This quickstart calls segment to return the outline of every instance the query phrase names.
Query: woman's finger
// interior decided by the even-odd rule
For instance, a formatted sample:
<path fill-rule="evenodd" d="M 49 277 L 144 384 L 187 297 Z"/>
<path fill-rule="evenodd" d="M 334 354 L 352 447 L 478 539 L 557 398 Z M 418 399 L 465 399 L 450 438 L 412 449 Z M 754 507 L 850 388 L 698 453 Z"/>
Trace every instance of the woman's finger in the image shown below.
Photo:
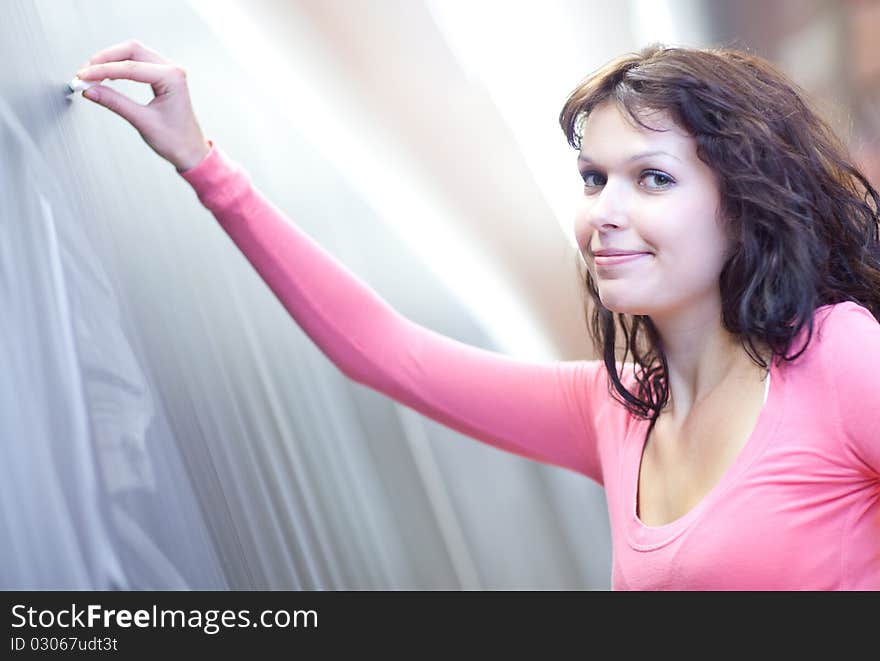
<path fill-rule="evenodd" d="M 145 116 L 146 108 L 113 89 L 102 85 L 96 85 L 84 91 L 83 96 L 121 116 L 137 128 L 141 130 L 147 118 Z"/>
<path fill-rule="evenodd" d="M 163 93 L 174 72 L 183 71 L 169 65 L 139 62 L 127 60 L 120 62 L 115 62 L 93 65 L 80 70 L 76 75 L 81 80 L 88 80 L 123 79 L 152 84 L 155 95 L 159 95 Z"/>
<path fill-rule="evenodd" d="M 170 61 L 163 57 L 159 53 L 136 40 L 130 40 L 111 46 L 96 53 L 89 58 L 87 65 L 99 64 L 108 62 L 128 60 L 161 64 L 170 64 Z"/>

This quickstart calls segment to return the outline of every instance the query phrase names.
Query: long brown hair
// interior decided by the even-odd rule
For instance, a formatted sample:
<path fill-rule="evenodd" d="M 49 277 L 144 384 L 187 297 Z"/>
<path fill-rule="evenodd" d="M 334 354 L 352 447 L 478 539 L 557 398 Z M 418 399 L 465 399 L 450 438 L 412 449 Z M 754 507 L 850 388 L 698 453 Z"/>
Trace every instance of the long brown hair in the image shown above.
<path fill-rule="evenodd" d="M 571 147 L 580 150 L 582 122 L 598 104 L 611 99 L 637 124 L 654 131 L 639 117 L 643 111 L 664 111 L 696 140 L 697 156 L 718 174 L 722 216 L 735 247 L 719 275 L 723 326 L 738 338 L 754 363 L 768 370 L 761 351 L 791 362 L 804 352 L 812 337 L 815 308 L 844 301 L 856 301 L 880 320 L 880 196 L 864 175 L 851 163 L 846 148 L 806 100 L 806 94 L 784 74 L 759 57 L 731 48 L 698 49 L 670 48 L 655 44 L 614 60 L 586 78 L 568 97 L 558 119 Z M 668 401 L 668 366 L 656 328 L 648 315 L 616 314 L 624 337 L 623 363 L 632 351 L 638 392 L 630 393 L 621 383 L 616 364 L 616 326 L 614 314 L 602 305 L 596 285 L 588 269 L 582 273 L 589 298 L 585 297 L 588 328 L 595 347 L 600 347 L 618 400 L 637 416 L 655 421 Z M 800 351 L 789 357 L 789 347 L 804 325 L 808 326 L 807 339 Z"/>

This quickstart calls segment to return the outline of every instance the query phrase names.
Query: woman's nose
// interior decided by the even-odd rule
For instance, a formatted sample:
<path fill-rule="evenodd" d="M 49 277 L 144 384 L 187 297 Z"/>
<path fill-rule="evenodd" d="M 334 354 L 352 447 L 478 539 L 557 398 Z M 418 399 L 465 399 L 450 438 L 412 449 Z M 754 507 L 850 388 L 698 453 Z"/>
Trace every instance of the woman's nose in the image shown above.
<path fill-rule="evenodd" d="M 626 224 L 626 194 L 613 181 L 609 181 L 602 189 L 593 195 L 585 196 L 585 213 L 587 222 L 599 231 L 615 227 L 619 227 Z"/>
<path fill-rule="evenodd" d="M 600 192 L 590 195 L 585 195 L 578 211 L 575 226 L 576 239 L 581 249 L 585 250 L 594 231 L 604 232 L 628 226 L 626 203 L 621 194 L 609 189 L 607 185 Z"/>

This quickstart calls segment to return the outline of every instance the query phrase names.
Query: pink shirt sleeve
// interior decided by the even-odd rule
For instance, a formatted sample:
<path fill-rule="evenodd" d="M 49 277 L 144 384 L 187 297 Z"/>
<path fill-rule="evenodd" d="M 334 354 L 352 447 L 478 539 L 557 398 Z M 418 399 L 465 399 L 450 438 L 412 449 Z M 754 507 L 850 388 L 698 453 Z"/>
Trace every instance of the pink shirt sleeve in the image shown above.
<path fill-rule="evenodd" d="M 848 455 L 867 474 L 880 479 L 880 325 L 868 309 L 852 302 L 841 304 L 835 313 L 841 315 L 836 324 L 830 326 L 832 337 L 826 339 L 831 346 L 828 356 L 839 425 Z"/>
<path fill-rule="evenodd" d="M 296 226 L 254 187 L 247 173 L 208 140 L 211 150 L 194 168 L 180 173 L 302 329 L 345 375 L 388 396 L 457 431 L 520 456 L 574 470 L 602 483 L 593 412 L 607 398 L 607 377 L 602 361 L 527 362 L 462 343 L 411 322 L 393 309 L 368 286 Z"/>

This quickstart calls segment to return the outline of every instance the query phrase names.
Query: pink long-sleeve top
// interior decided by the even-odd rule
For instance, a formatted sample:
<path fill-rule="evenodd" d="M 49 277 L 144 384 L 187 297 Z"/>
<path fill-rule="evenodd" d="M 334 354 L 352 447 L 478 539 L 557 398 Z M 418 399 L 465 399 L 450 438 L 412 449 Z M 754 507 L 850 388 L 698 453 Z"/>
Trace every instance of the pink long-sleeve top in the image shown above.
<path fill-rule="evenodd" d="M 409 321 L 288 219 L 254 187 L 248 174 L 209 140 L 210 151 L 199 164 L 181 174 L 303 330 L 344 374 L 470 437 L 533 460 L 572 469 L 605 486 L 613 544 L 612 588 L 647 590 L 880 590 L 880 325 L 866 308 L 849 301 L 817 308 L 810 347 L 794 362 L 771 361 L 769 388 L 754 431 L 732 465 L 699 504 L 681 518 L 662 526 L 643 525 L 635 512 L 639 468 L 649 422 L 633 416 L 609 394 L 607 372 L 601 360 L 530 362 L 466 345 Z M 628 369 L 623 383 L 634 392 L 635 379 Z M 800 349 L 807 329 L 792 346 Z"/>

